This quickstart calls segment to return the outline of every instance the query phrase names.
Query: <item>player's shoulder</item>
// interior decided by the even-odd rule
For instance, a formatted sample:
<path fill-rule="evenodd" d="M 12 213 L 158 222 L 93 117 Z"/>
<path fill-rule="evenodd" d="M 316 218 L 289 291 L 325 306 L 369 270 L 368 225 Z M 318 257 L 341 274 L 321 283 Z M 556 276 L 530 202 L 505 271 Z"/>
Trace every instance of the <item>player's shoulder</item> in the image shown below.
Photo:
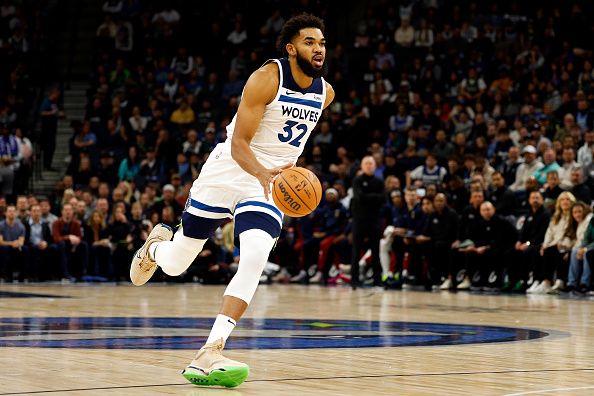
<path fill-rule="evenodd" d="M 252 77 L 258 81 L 261 81 L 269 83 L 274 83 L 278 84 L 279 80 L 279 67 L 276 62 L 271 60 L 266 63 L 259 68 L 255 70 L 250 78 Z"/>
<path fill-rule="evenodd" d="M 253 72 L 250 76 L 246 84 L 244 91 L 244 96 L 247 95 L 254 98 L 260 102 L 270 103 L 274 98 L 277 92 L 279 83 L 279 70 L 278 65 L 274 62 L 268 62 Z"/>
<path fill-rule="evenodd" d="M 326 86 L 326 100 L 324 104 L 324 108 L 325 108 L 331 104 L 334 99 L 335 95 L 335 92 L 332 86 L 328 81 L 324 80 L 324 82 Z"/>

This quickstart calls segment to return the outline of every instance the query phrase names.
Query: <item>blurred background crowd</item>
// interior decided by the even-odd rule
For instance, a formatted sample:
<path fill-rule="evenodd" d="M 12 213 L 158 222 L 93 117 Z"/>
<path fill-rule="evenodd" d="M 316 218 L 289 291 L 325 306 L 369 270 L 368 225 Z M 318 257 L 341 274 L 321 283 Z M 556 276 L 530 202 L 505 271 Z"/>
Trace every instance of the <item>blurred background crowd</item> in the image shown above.
<path fill-rule="evenodd" d="M 594 248 L 594 223 L 590 226 L 594 173 L 594 75 L 592 3 L 541 4 L 435 0 L 373 1 L 346 14 L 334 2 L 295 1 L 285 2 L 265 1 L 266 8 L 234 0 L 208 5 L 202 14 L 175 2 L 152 3 L 111 0 L 102 4 L 103 21 L 96 27 L 91 66 L 88 72 L 84 118 L 71 120 L 64 111 L 61 88 L 46 89 L 35 101 L 40 55 L 52 50 L 45 28 L 52 15 L 41 7 L 34 12 L 19 2 L 4 1 L 0 9 L 0 193 L 1 277 L 6 281 L 45 280 L 81 281 L 126 280 L 131 256 L 158 221 L 177 227 L 192 183 L 214 146 L 227 138 L 225 128 L 236 111 L 246 78 L 267 59 L 276 57 L 275 40 L 286 18 L 305 11 L 326 19 L 328 80 L 336 90 L 336 101 L 325 111 L 298 164 L 315 172 L 326 190 L 321 204 L 309 217 L 287 219 L 262 281 L 337 284 L 361 283 L 383 287 L 586 294 L 592 289 L 589 254 Z M 232 222 L 219 229 L 185 275 L 174 280 L 158 273 L 157 280 L 225 283 L 233 273 L 240 253 L 233 245 Z M 40 196 L 30 179 L 36 166 L 52 171 L 58 122 L 66 116 L 72 129 L 63 175 L 52 192 Z M 373 180 L 382 190 L 374 191 L 361 187 L 364 180 Z M 369 232 L 359 234 L 362 223 Z"/>

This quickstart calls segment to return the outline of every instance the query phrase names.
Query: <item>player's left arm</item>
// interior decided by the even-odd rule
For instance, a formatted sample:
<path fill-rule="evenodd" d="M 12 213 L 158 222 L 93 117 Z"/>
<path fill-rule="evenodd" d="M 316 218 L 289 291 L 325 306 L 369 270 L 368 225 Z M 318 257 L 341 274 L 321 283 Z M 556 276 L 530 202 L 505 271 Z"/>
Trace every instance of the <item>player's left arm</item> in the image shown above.
<path fill-rule="evenodd" d="M 324 105 L 324 109 L 330 105 L 334 99 L 335 97 L 335 92 L 332 86 L 327 82 L 325 82 L 326 86 L 326 99 Z"/>

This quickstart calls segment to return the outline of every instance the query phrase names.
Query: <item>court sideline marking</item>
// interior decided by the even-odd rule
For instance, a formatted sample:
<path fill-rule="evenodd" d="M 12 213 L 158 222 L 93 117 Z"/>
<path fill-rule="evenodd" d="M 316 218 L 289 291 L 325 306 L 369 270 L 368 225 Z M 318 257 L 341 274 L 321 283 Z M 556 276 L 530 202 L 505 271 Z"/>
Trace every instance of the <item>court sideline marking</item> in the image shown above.
<path fill-rule="evenodd" d="M 346 376 L 316 377 L 290 378 L 247 380 L 246 383 L 269 382 L 304 381 L 315 380 L 349 379 L 368 378 L 412 377 L 435 376 L 494 374 L 529 373 L 550 372 L 565 372 L 588 371 L 594 371 L 594 367 L 577 369 L 554 369 L 532 370 L 514 370 L 492 371 L 458 372 L 434 373 L 400 374 L 370 375 Z M 146 388 L 172 386 L 187 386 L 196 387 L 186 381 L 185 383 L 157 384 L 136 385 L 124 386 L 101 387 L 51 390 L 20 392 L 0 393 L 0 396 L 51 393 L 92 391 L 101 390 L 123 389 Z M 539 393 L 552 392 L 557 390 L 545 390 L 543 391 L 532 391 L 521 393 L 506 394 L 505 396 L 515 396 Z M 589 389 L 594 388 L 594 386 L 582 388 L 565 388 L 566 390 Z M 556 389 L 560 391 L 565 389 Z"/>

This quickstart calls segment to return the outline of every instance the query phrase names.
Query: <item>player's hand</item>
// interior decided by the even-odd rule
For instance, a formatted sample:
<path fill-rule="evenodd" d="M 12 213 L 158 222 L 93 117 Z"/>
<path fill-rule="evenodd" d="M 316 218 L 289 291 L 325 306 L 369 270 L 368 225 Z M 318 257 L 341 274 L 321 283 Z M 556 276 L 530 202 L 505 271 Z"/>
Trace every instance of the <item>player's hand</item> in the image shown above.
<path fill-rule="evenodd" d="M 265 169 L 259 173 L 256 177 L 257 177 L 264 190 L 264 195 L 267 201 L 269 200 L 269 195 L 271 191 L 271 185 L 274 181 L 274 180 L 283 170 L 288 169 L 294 166 L 294 164 L 291 163 L 281 166 L 270 169 Z"/>

